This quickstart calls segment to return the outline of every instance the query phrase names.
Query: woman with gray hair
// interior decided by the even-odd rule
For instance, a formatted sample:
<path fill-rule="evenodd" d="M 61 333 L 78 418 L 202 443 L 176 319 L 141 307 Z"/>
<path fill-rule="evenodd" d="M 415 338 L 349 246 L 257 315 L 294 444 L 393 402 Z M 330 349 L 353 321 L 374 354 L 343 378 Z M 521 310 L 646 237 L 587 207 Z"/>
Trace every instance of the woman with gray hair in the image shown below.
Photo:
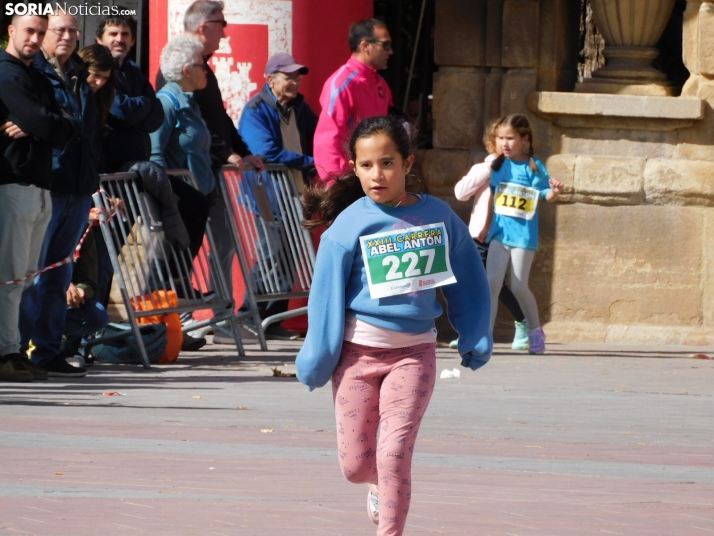
<path fill-rule="evenodd" d="M 180 197 L 178 207 L 190 236 L 190 252 L 195 258 L 201 246 L 210 207 L 215 201 L 215 180 L 211 166 L 210 149 L 211 137 L 192 93 L 206 86 L 207 80 L 202 53 L 203 46 L 198 40 L 180 35 L 170 41 L 163 49 L 160 60 L 160 67 L 168 83 L 157 94 L 164 110 L 165 119 L 161 127 L 151 135 L 151 160 L 165 169 L 189 169 L 195 177 L 198 189 L 176 177 L 170 177 L 172 189 Z"/>

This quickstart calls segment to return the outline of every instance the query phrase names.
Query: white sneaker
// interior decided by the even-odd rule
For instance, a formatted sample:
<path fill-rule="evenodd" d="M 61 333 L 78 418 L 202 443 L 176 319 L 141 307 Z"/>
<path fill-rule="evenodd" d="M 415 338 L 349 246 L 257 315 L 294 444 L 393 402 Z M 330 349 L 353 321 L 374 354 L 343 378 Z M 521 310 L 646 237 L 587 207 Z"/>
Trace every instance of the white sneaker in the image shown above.
<path fill-rule="evenodd" d="M 196 329 L 190 329 L 184 332 L 191 337 L 196 338 L 204 338 L 208 333 L 214 329 L 211 325 Z M 181 321 L 184 328 L 192 325 L 198 322 L 191 317 L 185 318 L 182 315 Z"/>
<path fill-rule="evenodd" d="M 78 368 L 81 368 L 85 367 L 85 361 L 83 356 L 78 354 L 76 356 L 70 357 L 65 358 L 65 361 L 71 365 Z"/>
<path fill-rule="evenodd" d="M 378 486 L 374 484 L 368 484 L 367 507 L 368 516 L 371 521 L 375 524 L 379 524 L 379 516 L 378 493 Z"/>
<path fill-rule="evenodd" d="M 212 339 L 212 344 L 237 344 L 234 338 L 218 330 L 217 329 Z M 257 334 L 245 327 L 241 324 L 239 324 L 239 332 L 241 338 L 244 343 L 248 341 L 256 340 L 258 339 Z"/>

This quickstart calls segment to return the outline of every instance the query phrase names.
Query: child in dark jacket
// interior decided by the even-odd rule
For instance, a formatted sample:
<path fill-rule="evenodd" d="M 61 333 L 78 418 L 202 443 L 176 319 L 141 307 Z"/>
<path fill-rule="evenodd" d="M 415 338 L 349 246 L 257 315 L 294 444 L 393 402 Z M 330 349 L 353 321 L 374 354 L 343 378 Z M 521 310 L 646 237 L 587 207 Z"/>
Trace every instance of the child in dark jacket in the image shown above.
<path fill-rule="evenodd" d="M 81 249 L 81 255 L 74 265 L 72 280 L 66 293 L 67 299 L 67 308 L 64 332 L 65 345 L 64 354 L 68 358 L 78 353 L 83 339 L 95 333 L 107 325 L 109 320 L 105 307 L 98 298 L 97 291 L 99 276 L 99 258 L 96 245 L 95 233 L 101 233 L 101 228 L 93 227 L 87 235 Z"/>

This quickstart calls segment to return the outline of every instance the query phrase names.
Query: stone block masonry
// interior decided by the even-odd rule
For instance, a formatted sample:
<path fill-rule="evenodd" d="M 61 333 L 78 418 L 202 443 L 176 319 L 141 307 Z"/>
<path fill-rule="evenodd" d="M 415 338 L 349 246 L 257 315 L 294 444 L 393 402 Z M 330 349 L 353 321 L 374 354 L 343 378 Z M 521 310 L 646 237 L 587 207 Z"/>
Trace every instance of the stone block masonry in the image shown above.
<path fill-rule="evenodd" d="M 454 201 L 453 186 L 483 154 L 482 131 L 491 118 L 512 113 L 524 113 L 533 125 L 535 154 L 544 161 L 551 175 L 565 183 L 565 190 L 557 205 L 541 204 L 541 243 L 531 275 L 531 286 L 537 299 L 546 334 L 551 341 L 567 341 L 654 344 L 714 344 L 714 110 L 714 0 L 689 0 L 684 14 L 683 57 L 691 75 L 678 97 L 573 92 L 572 72 L 576 69 L 579 46 L 577 39 L 579 19 L 573 2 L 561 0 L 437 0 L 435 59 L 440 67 L 434 90 L 435 149 L 423 154 L 422 174 L 432 193 L 448 201 L 467 220 L 471 204 Z M 496 326 L 496 337 L 512 337 L 512 322 L 502 314 Z M 451 334 L 442 322 L 442 338 L 446 341 Z"/>

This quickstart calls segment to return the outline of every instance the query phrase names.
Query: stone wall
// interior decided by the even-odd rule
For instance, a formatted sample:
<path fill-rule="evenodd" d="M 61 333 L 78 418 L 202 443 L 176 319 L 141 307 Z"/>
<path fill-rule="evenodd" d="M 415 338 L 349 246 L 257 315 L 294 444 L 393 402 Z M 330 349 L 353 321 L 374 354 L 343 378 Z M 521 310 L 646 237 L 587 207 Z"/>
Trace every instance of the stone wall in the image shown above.
<path fill-rule="evenodd" d="M 423 154 L 422 171 L 431 192 L 447 200 L 466 219 L 470 206 L 453 200 L 453 186 L 485 153 L 481 141 L 484 126 L 491 118 L 513 112 L 527 114 L 533 126 L 536 155 L 546 162 L 550 174 L 566 183 L 565 193 L 556 205 L 544 204 L 541 215 L 541 246 L 530 278 L 549 340 L 662 344 L 667 343 L 714 344 L 714 213 L 709 207 L 714 206 L 714 1 L 689 0 L 684 23 L 684 61 L 691 74 L 679 98 L 571 93 L 576 80 L 578 57 L 579 3 L 562 0 L 437 0 L 435 54 L 439 67 L 434 90 L 434 149 Z M 511 337 L 512 327 L 501 310 L 496 338 Z M 448 325 L 441 326 L 443 340 L 449 338 Z"/>

